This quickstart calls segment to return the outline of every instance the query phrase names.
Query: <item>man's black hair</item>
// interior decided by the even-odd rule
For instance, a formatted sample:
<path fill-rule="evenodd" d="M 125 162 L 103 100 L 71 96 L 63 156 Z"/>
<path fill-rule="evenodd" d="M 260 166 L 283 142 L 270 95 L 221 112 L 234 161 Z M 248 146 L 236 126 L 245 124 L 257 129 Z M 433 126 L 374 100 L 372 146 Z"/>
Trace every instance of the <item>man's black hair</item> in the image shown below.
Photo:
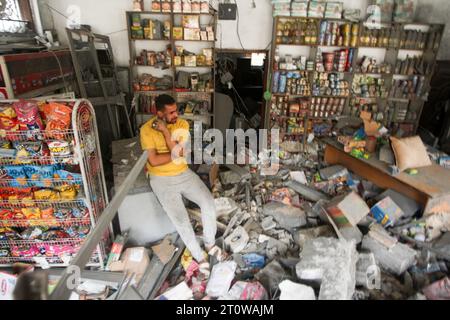
<path fill-rule="evenodd" d="M 176 103 L 176 102 L 170 95 L 164 94 L 158 96 L 155 101 L 156 105 L 157 111 L 164 111 L 165 106 L 168 105 L 172 105 Z"/>

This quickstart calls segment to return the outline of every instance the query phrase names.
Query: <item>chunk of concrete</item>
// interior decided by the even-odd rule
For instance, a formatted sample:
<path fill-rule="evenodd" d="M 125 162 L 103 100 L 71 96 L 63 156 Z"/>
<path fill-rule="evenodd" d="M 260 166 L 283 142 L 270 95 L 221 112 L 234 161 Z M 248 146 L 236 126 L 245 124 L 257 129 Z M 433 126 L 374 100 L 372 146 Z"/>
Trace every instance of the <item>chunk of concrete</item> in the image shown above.
<path fill-rule="evenodd" d="M 347 177 L 348 173 L 349 173 L 347 169 L 344 167 L 340 165 L 336 165 L 334 166 L 333 166 L 321 169 L 319 172 L 321 179 L 326 180 L 333 180 L 339 178 L 343 178 Z"/>
<path fill-rule="evenodd" d="M 280 300 L 316 300 L 315 293 L 313 288 L 301 284 L 295 283 L 289 280 L 285 280 L 279 284 L 279 288 L 281 292 L 280 296 Z"/>
<path fill-rule="evenodd" d="M 319 237 L 331 237 L 335 236 L 333 229 L 330 225 L 326 225 L 318 227 L 300 230 L 296 233 L 294 235 L 294 239 L 296 243 L 297 244 L 301 247 L 303 247 L 307 241 L 312 240 Z"/>
<path fill-rule="evenodd" d="M 365 201 L 355 192 L 351 192 L 345 195 L 337 197 L 330 201 L 326 207 L 327 212 L 334 221 L 339 228 L 350 226 L 355 226 L 365 217 L 369 214 L 370 210 Z"/>
<path fill-rule="evenodd" d="M 363 238 L 363 235 L 358 227 L 354 227 L 352 226 L 350 227 L 346 227 L 339 229 L 339 231 L 344 239 L 348 241 L 353 241 L 357 244 L 361 243 Z"/>
<path fill-rule="evenodd" d="M 264 206 L 263 211 L 264 216 L 272 216 L 278 223 L 281 227 L 287 229 L 299 227 L 307 225 L 306 215 L 304 211 L 298 208 L 280 203 L 272 202 Z"/>
<path fill-rule="evenodd" d="M 227 216 L 234 212 L 238 209 L 238 206 L 234 200 L 229 198 L 224 197 L 222 198 L 218 198 L 213 201 L 215 201 L 216 213 L 216 217 L 218 218 L 222 216 Z"/>
<path fill-rule="evenodd" d="M 299 279 L 304 280 L 315 281 L 320 284 L 319 300 L 350 300 L 355 290 L 356 280 L 356 264 L 358 257 L 355 244 L 353 241 L 340 240 L 331 238 L 321 238 L 323 237 L 307 241 L 300 255 L 301 260 L 296 267 L 296 272 Z"/>
<path fill-rule="evenodd" d="M 220 180 L 224 186 L 225 185 L 238 184 L 241 180 L 241 176 L 238 174 L 232 171 L 227 171 L 225 172 L 221 172 L 220 175 Z"/>
<path fill-rule="evenodd" d="M 285 186 L 292 189 L 296 192 L 300 194 L 303 198 L 307 199 L 307 200 L 316 202 L 320 200 L 326 200 L 324 201 L 331 200 L 329 196 L 323 193 L 294 181 L 291 181 L 287 183 L 286 182 Z"/>
<path fill-rule="evenodd" d="M 278 261 L 274 260 L 265 267 L 265 268 L 259 271 L 255 276 L 255 277 L 264 287 L 268 292 L 272 292 L 278 289 L 279 284 L 284 280 L 286 280 L 288 277 L 285 271 Z"/>
<path fill-rule="evenodd" d="M 261 226 L 264 231 L 272 230 L 272 229 L 276 228 L 276 222 L 274 221 L 272 216 L 267 216 L 269 217 L 264 218 L 261 223 Z"/>
<path fill-rule="evenodd" d="M 238 253 L 245 249 L 246 246 L 249 241 L 249 236 L 245 229 L 243 227 L 239 226 L 225 239 L 225 244 L 230 247 L 231 251 L 234 253 Z"/>
<path fill-rule="evenodd" d="M 362 249 L 371 251 L 374 255 L 377 262 L 381 267 L 387 271 L 396 275 L 401 275 L 408 269 L 413 266 L 416 262 L 416 258 L 417 252 L 406 245 L 401 243 L 397 243 L 390 249 L 385 246 L 381 243 L 371 237 L 368 235 L 363 238 Z"/>

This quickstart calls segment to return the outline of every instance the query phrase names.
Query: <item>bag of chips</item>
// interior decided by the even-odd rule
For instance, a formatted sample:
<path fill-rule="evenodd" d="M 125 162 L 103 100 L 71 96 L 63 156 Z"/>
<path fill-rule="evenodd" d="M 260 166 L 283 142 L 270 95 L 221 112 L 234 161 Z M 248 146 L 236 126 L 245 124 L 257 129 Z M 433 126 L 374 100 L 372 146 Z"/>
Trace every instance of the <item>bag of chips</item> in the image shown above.
<path fill-rule="evenodd" d="M 6 174 L 6 179 L 10 180 L 9 181 L 9 186 L 12 187 L 23 187 L 27 185 L 27 180 L 26 182 L 27 177 L 22 166 L 4 166 L 3 169 Z"/>
<path fill-rule="evenodd" d="M 13 107 L 17 115 L 17 119 L 19 123 L 19 131 L 28 131 L 39 130 L 39 131 L 44 129 L 42 121 L 39 112 L 38 105 L 36 101 L 30 101 L 32 100 L 25 101 L 21 100 L 21 101 L 14 103 Z"/>
<path fill-rule="evenodd" d="M 47 119 L 46 130 L 48 138 L 60 139 L 64 139 L 64 134 L 56 131 L 64 131 L 70 129 L 71 122 L 72 108 L 62 104 L 51 102 L 53 103 L 46 104 L 43 108 L 45 114 Z"/>
<path fill-rule="evenodd" d="M 42 189 L 44 190 L 35 191 L 34 194 L 35 200 L 42 201 L 56 201 L 61 199 L 59 192 L 49 189 Z"/>
<path fill-rule="evenodd" d="M 15 141 L 20 139 L 18 133 L 19 129 L 19 125 L 16 114 L 12 106 L 0 106 L 0 138 L 6 139 L 10 141 Z"/>

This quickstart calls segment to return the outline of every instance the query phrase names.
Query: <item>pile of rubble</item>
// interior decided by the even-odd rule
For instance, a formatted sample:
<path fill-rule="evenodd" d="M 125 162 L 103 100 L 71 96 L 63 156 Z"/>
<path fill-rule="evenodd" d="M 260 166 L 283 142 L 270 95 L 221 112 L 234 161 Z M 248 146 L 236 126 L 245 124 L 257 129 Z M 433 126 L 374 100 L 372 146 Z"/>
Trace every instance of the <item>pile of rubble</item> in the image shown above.
<path fill-rule="evenodd" d="M 261 176 L 260 172 L 251 167 L 225 166 L 214 180 L 212 191 L 216 200 L 218 229 L 221 233 L 216 245 L 227 255 L 211 253 L 211 275 L 201 283 L 196 283 L 195 272 L 185 260 L 192 261 L 188 251 L 184 253 L 183 275 L 164 285 L 164 292 L 160 291 L 160 299 L 178 298 L 252 300 L 273 299 L 294 300 L 331 299 L 335 300 L 367 299 L 450 299 L 450 281 L 447 276 L 450 257 L 449 213 L 422 218 L 422 209 L 416 202 L 392 190 L 380 190 L 370 182 L 362 179 L 341 166 L 321 166 L 318 152 L 316 157 L 304 158 L 299 154 L 283 163 L 277 174 L 272 176 Z M 201 222 L 196 229 L 201 234 Z M 199 211 L 190 210 L 196 213 L 198 223 Z"/>

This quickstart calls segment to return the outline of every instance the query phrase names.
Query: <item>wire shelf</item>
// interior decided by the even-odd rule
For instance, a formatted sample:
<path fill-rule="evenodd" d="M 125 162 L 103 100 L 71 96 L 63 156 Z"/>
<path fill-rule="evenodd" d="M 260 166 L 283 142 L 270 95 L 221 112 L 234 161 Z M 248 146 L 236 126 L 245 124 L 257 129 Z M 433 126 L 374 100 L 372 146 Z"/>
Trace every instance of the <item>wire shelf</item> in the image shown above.
<path fill-rule="evenodd" d="M 57 140 L 74 141 L 74 130 L 38 130 L 22 131 L 0 130 L 0 140 L 17 141 L 48 141 Z"/>
<path fill-rule="evenodd" d="M 50 219 L 36 219 L 30 220 L 32 219 L 22 220 L 0 220 L 0 227 L 21 228 L 25 228 L 38 226 L 51 227 L 64 227 L 76 225 L 77 226 L 88 226 L 91 224 L 91 220 L 87 217 L 88 218 L 83 218 L 75 219 L 76 218 L 69 219 L 58 219 L 54 218 Z"/>
<path fill-rule="evenodd" d="M 75 207 L 79 208 L 82 207 L 86 207 L 85 199 L 77 199 L 75 200 L 71 200 L 49 201 L 27 200 L 18 201 L 20 200 L 12 201 L 4 200 L 0 201 L 0 208 L 20 209 L 25 208 L 35 207 L 39 208 L 70 209 Z"/>
<path fill-rule="evenodd" d="M 36 187 L 36 183 L 40 183 L 39 187 L 45 186 L 45 188 L 60 187 L 68 185 L 83 185 L 83 179 L 45 179 L 45 181 L 41 180 L 36 181 L 29 179 L 25 179 L 20 181 L 20 186 L 16 179 L 2 179 L 0 182 L 0 187 L 9 187 L 14 186 L 15 188 L 19 187 L 20 188 L 29 188 Z"/>
<path fill-rule="evenodd" d="M 34 157 L 0 157 L 0 165 L 22 165 L 26 164 L 31 165 L 43 165 L 62 164 L 66 164 L 75 165 L 79 164 L 78 158 L 73 155 L 67 156 L 60 156 L 56 157 L 52 156 Z"/>

